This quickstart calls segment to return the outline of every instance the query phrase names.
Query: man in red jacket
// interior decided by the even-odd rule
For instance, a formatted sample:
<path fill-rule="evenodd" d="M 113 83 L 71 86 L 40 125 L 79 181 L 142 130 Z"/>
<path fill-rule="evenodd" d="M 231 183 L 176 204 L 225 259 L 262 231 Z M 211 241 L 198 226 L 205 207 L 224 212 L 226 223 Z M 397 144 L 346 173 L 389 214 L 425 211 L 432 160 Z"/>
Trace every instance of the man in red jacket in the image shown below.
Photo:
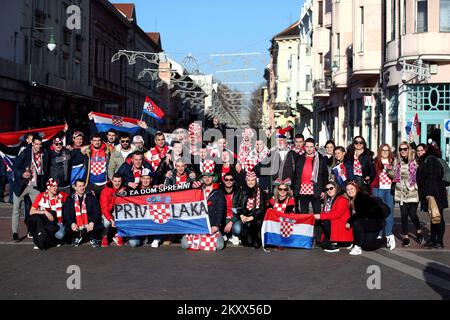
<path fill-rule="evenodd" d="M 101 191 L 100 198 L 100 204 L 103 222 L 105 229 L 103 235 L 101 246 L 104 247 L 109 247 L 108 232 L 111 227 L 115 229 L 115 223 L 114 218 L 111 213 L 112 213 L 114 209 L 115 201 L 116 194 L 124 189 L 122 182 L 122 177 L 117 173 L 113 175 L 113 176 L 111 181 L 106 184 L 105 188 Z M 113 237 L 113 241 L 119 246 L 123 246 L 123 238 L 116 235 Z"/>

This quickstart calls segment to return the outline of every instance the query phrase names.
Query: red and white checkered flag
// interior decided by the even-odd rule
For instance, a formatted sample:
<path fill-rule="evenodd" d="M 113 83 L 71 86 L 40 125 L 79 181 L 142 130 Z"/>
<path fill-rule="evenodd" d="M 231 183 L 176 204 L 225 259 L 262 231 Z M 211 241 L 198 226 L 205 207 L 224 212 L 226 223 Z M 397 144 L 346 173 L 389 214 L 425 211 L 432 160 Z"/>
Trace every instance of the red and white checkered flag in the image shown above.
<path fill-rule="evenodd" d="M 113 114 L 112 119 L 112 123 L 114 126 L 121 127 L 123 126 L 123 117 L 118 116 L 114 116 Z"/>
<path fill-rule="evenodd" d="M 155 222 L 159 224 L 163 224 L 167 223 L 170 219 L 171 215 L 171 206 L 168 204 L 151 204 L 153 205 L 149 205 L 150 214 L 150 218 Z"/>
<path fill-rule="evenodd" d="M 200 170 L 202 174 L 213 174 L 214 172 L 215 166 L 215 162 L 212 160 L 209 159 L 205 160 L 201 166 Z"/>

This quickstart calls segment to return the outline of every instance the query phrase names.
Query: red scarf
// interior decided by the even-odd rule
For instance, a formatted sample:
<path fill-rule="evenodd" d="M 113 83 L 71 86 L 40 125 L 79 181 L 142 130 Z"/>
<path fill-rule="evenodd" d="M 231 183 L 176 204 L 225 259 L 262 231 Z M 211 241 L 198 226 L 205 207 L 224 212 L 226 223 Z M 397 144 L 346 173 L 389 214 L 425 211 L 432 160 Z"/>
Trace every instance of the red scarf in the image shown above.
<path fill-rule="evenodd" d="M 178 176 L 178 174 L 176 174 L 176 184 L 179 184 L 187 182 L 187 175 L 185 172 L 182 176 Z"/>
<path fill-rule="evenodd" d="M 73 196 L 74 201 L 76 218 L 76 223 L 80 230 L 81 229 L 87 229 L 89 222 L 88 223 L 88 218 L 86 206 L 86 195 L 84 195 L 80 198 L 75 192 Z M 81 201 L 81 207 L 80 204 L 80 199 Z"/>
<path fill-rule="evenodd" d="M 133 170 L 134 182 L 139 184 L 140 180 L 142 169 L 135 169 L 133 166 Z"/>
<path fill-rule="evenodd" d="M 255 198 L 248 198 L 247 202 L 247 206 L 246 207 L 248 211 L 249 211 L 255 208 L 255 209 L 259 209 L 260 207 L 260 190 L 257 186 L 256 200 Z"/>
<path fill-rule="evenodd" d="M 62 214 L 63 198 L 63 194 L 59 193 L 52 198 L 50 198 L 48 191 L 45 191 L 42 196 L 42 198 L 40 202 L 39 203 L 39 207 L 44 210 L 51 211 L 55 211 L 57 216 L 58 223 L 62 223 Z"/>

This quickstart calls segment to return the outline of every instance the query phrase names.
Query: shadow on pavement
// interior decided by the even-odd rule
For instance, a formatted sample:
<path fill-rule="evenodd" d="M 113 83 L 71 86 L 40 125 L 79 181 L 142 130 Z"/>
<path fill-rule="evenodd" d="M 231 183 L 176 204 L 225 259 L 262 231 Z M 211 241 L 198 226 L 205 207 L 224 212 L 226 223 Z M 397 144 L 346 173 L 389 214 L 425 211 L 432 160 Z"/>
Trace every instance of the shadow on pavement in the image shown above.
<path fill-rule="evenodd" d="M 450 268 L 447 267 L 440 264 L 434 263 L 428 263 L 426 267 L 423 272 L 424 277 L 426 282 L 434 291 L 440 295 L 443 300 L 450 300 Z"/>

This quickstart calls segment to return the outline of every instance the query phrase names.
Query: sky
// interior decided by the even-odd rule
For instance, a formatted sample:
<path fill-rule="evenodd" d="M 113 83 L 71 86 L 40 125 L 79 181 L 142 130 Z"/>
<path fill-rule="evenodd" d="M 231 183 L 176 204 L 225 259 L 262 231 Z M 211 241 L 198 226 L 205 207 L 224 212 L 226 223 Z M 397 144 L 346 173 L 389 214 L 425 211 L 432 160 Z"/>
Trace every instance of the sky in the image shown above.
<path fill-rule="evenodd" d="M 298 20 L 303 0 L 182 0 L 135 0 L 137 23 L 146 32 L 160 32 L 163 49 L 169 57 L 180 63 L 191 53 L 199 65 L 200 71 L 205 74 L 212 74 L 217 79 L 227 82 L 254 82 L 254 84 L 242 84 L 239 89 L 243 91 L 247 90 L 247 86 L 255 86 L 263 82 L 264 67 L 269 63 L 269 50 L 271 38 Z M 246 60 L 241 56 L 234 56 L 232 60 L 218 57 L 211 57 L 210 54 L 222 54 L 226 53 L 261 53 L 257 55 L 248 55 Z M 240 69 L 253 69 L 243 72 L 216 72 Z M 126 0 L 122 1 L 112 1 L 112 3 L 131 2 Z"/>

